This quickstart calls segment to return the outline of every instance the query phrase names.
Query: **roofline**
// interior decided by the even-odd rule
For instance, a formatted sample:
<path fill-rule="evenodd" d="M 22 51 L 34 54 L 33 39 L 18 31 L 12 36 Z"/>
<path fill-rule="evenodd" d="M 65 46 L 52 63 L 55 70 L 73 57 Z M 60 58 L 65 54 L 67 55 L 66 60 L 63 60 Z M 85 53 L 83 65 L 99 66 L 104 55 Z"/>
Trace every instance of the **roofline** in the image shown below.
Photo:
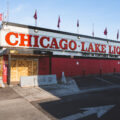
<path fill-rule="evenodd" d="M 94 37 L 86 35 L 79 34 L 68 32 L 62 31 L 51 29 L 39 27 L 27 25 L 17 23 L 7 22 L 3 21 L 2 24 L 2 25 L 7 24 L 8 25 L 21 27 L 26 28 L 38 30 L 40 30 L 44 31 L 57 33 L 62 34 L 76 36 L 87 38 L 95 39 L 100 40 L 114 42 L 120 43 L 120 41 L 112 40 L 104 39 L 106 38 Z"/>

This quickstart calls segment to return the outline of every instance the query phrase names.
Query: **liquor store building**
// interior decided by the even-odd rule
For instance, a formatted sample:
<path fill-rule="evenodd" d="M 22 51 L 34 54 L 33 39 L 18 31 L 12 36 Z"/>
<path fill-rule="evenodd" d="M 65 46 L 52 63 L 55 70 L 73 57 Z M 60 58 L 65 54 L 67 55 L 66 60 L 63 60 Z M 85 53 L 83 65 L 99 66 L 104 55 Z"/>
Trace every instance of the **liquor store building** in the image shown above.
<path fill-rule="evenodd" d="M 101 74 L 116 73 L 120 72 L 120 43 L 119 41 L 111 40 L 100 38 L 88 36 L 72 33 L 54 30 L 43 28 L 38 27 L 19 24 L 7 22 L 2 22 L 0 29 L 0 75 L 2 78 L 4 83 L 19 83 L 20 81 L 20 77 L 22 76 L 45 75 L 56 74 L 57 78 L 59 78 L 62 76 L 62 72 L 64 72 L 65 76 L 76 76 L 80 75 L 81 76 L 86 75 Z"/>

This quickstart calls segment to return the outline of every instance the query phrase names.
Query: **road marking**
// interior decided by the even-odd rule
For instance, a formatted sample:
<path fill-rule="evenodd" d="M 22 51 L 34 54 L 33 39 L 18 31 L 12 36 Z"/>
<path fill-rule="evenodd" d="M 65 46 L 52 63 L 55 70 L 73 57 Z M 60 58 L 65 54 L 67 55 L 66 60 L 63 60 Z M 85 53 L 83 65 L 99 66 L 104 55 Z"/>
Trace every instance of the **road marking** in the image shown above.
<path fill-rule="evenodd" d="M 113 85 L 114 83 L 111 82 L 107 80 L 100 78 L 96 77 L 98 78 L 95 78 L 102 81 Z"/>
<path fill-rule="evenodd" d="M 84 90 L 82 90 L 79 92 L 83 94 L 84 93 L 94 92 L 97 92 L 105 90 L 108 90 L 116 88 L 120 88 L 120 85 L 112 85 L 110 86 L 97 88 L 91 88 Z"/>
<path fill-rule="evenodd" d="M 91 107 L 79 109 L 82 110 L 87 110 L 85 112 L 81 113 L 79 113 L 65 117 L 60 120 L 74 120 L 86 117 L 93 114 L 97 114 L 97 117 L 100 118 L 101 117 L 116 105 L 108 105 L 104 106 L 92 107 Z"/>

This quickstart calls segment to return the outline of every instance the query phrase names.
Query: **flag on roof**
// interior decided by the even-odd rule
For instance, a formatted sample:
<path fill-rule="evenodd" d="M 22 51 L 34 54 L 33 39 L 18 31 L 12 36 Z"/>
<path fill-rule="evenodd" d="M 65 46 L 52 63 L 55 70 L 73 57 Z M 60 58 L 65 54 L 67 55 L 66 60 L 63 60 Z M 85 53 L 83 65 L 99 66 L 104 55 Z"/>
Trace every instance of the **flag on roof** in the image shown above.
<path fill-rule="evenodd" d="M 33 16 L 36 21 L 37 19 L 37 10 L 35 10 L 35 12 L 34 16 Z"/>
<path fill-rule="evenodd" d="M 104 35 L 107 35 L 108 31 L 107 33 L 107 28 L 105 28 L 104 33 Z"/>
<path fill-rule="evenodd" d="M 60 24 L 61 20 L 60 21 L 60 17 L 59 15 L 57 27 L 60 28 Z"/>
<path fill-rule="evenodd" d="M 117 32 L 117 41 L 119 38 L 119 29 Z"/>
<path fill-rule="evenodd" d="M 79 27 L 79 20 L 77 20 L 77 27 Z"/>

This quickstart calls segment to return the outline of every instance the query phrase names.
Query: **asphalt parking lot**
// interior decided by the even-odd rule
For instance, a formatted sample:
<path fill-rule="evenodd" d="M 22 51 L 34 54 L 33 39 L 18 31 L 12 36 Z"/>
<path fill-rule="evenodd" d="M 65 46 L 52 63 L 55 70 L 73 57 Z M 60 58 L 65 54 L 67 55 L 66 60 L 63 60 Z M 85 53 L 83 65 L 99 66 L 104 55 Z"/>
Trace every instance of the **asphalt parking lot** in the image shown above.
<path fill-rule="evenodd" d="M 63 97 L 60 98 L 62 99 L 58 101 L 46 102 L 41 103 L 37 102 L 33 102 L 32 104 L 36 106 L 39 110 L 44 112 L 47 116 L 51 117 L 51 119 L 55 119 L 55 120 L 59 119 L 64 120 L 119 120 L 120 118 L 120 98 L 119 93 L 120 95 L 120 89 L 116 88 L 118 89 L 113 89 L 96 92 L 92 92 L 84 94 L 79 94 Z"/>
<path fill-rule="evenodd" d="M 76 82 L 78 86 L 81 90 L 86 89 L 99 88 L 103 87 L 107 87 L 116 85 L 116 86 L 120 85 L 120 74 L 113 74 L 115 75 L 111 74 L 107 74 L 109 75 L 96 76 L 82 77 L 77 76 L 79 77 L 73 77 L 73 78 Z"/>
<path fill-rule="evenodd" d="M 81 92 L 80 93 L 72 95 L 60 97 L 60 99 L 56 101 L 43 102 L 37 101 L 33 101 L 32 104 L 38 109 L 47 115 L 51 119 L 56 120 L 60 119 L 63 120 L 119 120 L 120 118 L 120 94 L 120 75 L 118 74 L 114 74 L 116 75 L 111 75 L 97 76 L 83 77 L 85 78 L 79 77 L 73 77 L 73 78 L 76 82 Z M 83 92 L 81 91 L 87 90 L 87 92 Z M 100 89 L 100 88 L 104 88 L 105 89 Z M 92 92 L 91 90 L 92 88 Z"/>
<path fill-rule="evenodd" d="M 3 89 L 1 87 L 0 92 L 0 120 L 11 120 L 15 119 L 20 120 L 59 120 L 57 119 L 66 120 L 119 120 L 120 118 L 120 74 L 117 74 L 113 75 L 95 76 L 83 77 L 75 77 L 71 78 L 72 82 L 70 82 L 66 84 L 60 84 L 47 86 L 43 86 L 30 88 L 22 88 L 18 86 L 10 86 Z M 72 80 L 74 79 L 76 82 Z"/>

